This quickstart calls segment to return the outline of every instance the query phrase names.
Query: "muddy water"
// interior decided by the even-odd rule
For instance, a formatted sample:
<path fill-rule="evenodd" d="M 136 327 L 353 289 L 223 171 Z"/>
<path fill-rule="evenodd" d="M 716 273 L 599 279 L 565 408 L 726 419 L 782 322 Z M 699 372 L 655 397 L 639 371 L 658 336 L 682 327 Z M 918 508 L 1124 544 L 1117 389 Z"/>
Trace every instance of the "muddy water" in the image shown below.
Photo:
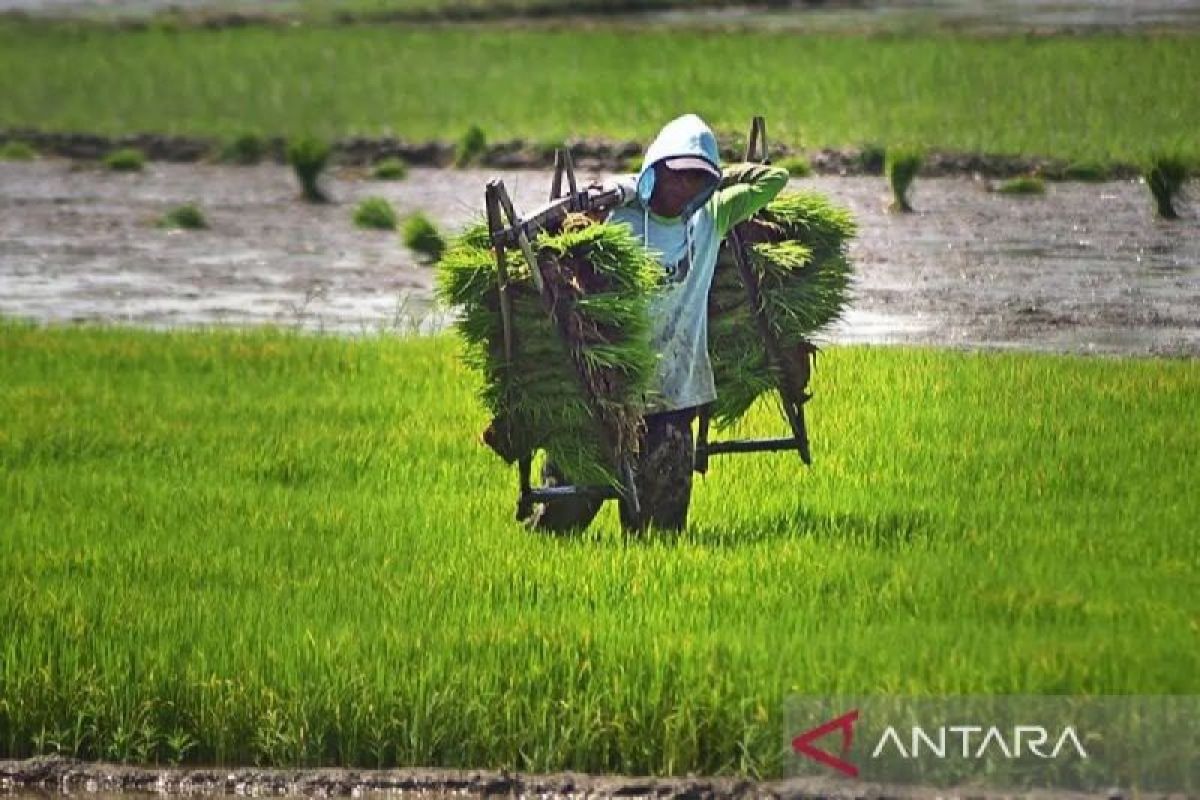
<path fill-rule="evenodd" d="M 484 182 L 493 174 L 504 178 L 522 209 L 541 201 L 549 185 L 548 173 L 413 169 L 404 182 L 375 182 L 348 168 L 328 178 L 333 204 L 303 204 L 289 169 L 275 164 L 247 167 L 152 162 L 142 174 L 118 174 L 57 159 L 26 163 L 0 163 L 0 313 L 51 321 L 104 321 L 159 327 L 269 323 L 342 332 L 435 329 L 448 319 L 431 304 L 432 273 L 389 232 L 356 230 L 350 219 L 355 202 L 368 195 L 383 195 L 404 215 L 423 210 L 443 228 L 452 231 L 480 213 Z M 826 177 L 793 181 L 793 188 L 813 188 L 852 208 L 862 229 L 852 248 L 858 275 L 854 302 L 845 320 L 829 332 L 826 341 L 924 343 L 1083 352 L 1200 355 L 1200 204 L 1184 205 L 1181 221 L 1156 221 L 1144 186 L 1136 182 L 1050 184 L 1044 197 L 1011 197 L 989 192 L 985 183 L 967 178 L 918 179 L 912 194 L 916 214 L 888 214 L 883 179 Z M 172 206 L 189 200 L 201 204 L 211 229 L 185 232 L 158 229 L 153 221 Z"/>
<path fill-rule="evenodd" d="M 275 165 L 240 168 L 202 165 L 149 164 L 143 174 L 113 174 L 64 162 L 50 161 L 0 166 L 0 312 L 51 320 L 128 322 L 153 326 L 272 323 L 346 331 L 431 324 L 431 270 L 400 245 L 396 233 L 356 230 L 350 219 L 356 201 L 374 193 L 388 197 L 402 216 L 426 208 L 440 224 L 459 226 L 472 214 L 471 200 L 455 197 L 445 181 L 416 169 L 407 182 L 378 184 L 345 173 L 326 182 L 334 203 L 317 205 L 299 201 L 295 179 L 286 168 Z M 211 228 L 204 231 L 167 231 L 155 227 L 154 221 L 169 208 L 187 201 L 200 204 Z"/>

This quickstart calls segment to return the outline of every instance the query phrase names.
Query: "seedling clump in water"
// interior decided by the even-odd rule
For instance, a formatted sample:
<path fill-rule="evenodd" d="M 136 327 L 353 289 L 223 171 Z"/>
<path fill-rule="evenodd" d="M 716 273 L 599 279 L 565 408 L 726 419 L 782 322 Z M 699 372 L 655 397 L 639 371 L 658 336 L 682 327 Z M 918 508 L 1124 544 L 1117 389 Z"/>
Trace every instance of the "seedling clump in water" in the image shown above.
<path fill-rule="evenodd" d="M 288 160 L 300 182 L 304 199 L 310 202 L 327 202 L 328 198 L 318 184 L 318 180 L 328 161 L 330 153 L 329 144 L 315 137 L 306 135 L 290 141 L 287 148 Z"/>
<path fill-rule="evenodd" d="M 1035 176 L 1020 176 L 1003 182 L 996 190 L 1000 193 L 1014 195 L 1040 195 L 1045 193 L 1045 184 L 1042 178 Z"/>
<path fill-rule="evenodd" d="M 378 162 L 373 169 L 372 175 L 375 179 L 382 180 L 397 180 L 404 179 L 408 173 L 408 166 L 405 161 L 397 157 L 388 157 Z"/>
<path fill-rule="evenodd" d="M 1144 178 L 1156 204 L 1156 211 L 1159 217 L 1166 219 L 1179 218 L 1174 204 L 1188 176 L 1187 164 L 1179 157 L 1168 155 L 1159 155 L 1152 158 L 1144 170 Z"/>
<path fill-rule="evenodd" d="M 908 191 L 921 166 L 923 159 L 922 153 L 916 148 L 888 148 L 886 155 L 885 169 L 894 199 L 888 209 L 894 212 L 911 212 L 913 209 L 908 199 Z"/>
<path fill-rule="evenodd" d="M 158 223 L 159 227 L 194 230 L 207 228 L 208 224 L 200 208 L 195 203 L 186 203 L 171 210 L 160 219 Z"/>
<path fill-rule="evenodd" d="M 111 152 L 104 157 L 104 164 L 110 169 L 116 171 L 139 171 L 143 169 L 145 158 L 143 153 L 135 148 L 123 148 Z"/>
<path fill-rule="evenodd" d="M 380 230 L 394 230 L 397 224 L 396 214 L 388 199 L 381 197 L 369 197 L 362 200 L 355 209 L 353 219 L 355 225 L 361 228 L 368 228 Z"/>
<path fill-rule="evenodd" d="M 417 212 L 406 220 L 402 234 L 405 245 L 429 261 L 436 261 L 440 259 L 445 249 L 445 243 L 443 238 L 432 221 L 422 213 Z"/>

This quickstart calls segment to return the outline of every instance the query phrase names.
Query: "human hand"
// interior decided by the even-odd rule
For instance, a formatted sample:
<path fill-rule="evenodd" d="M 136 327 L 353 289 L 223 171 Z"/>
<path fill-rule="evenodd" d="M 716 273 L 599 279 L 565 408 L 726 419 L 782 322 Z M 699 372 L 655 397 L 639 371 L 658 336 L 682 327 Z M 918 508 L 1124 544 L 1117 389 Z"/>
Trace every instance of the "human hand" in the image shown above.
<path fill-rule="evenodd" d="M 585 213 L 590 218 L 601 223 L 606 219 L 611 208 L 624 204 L 631 198 L 630 186 L 618 180 L 610 179 L 603 181 L 593 181 L 586 188 L 590 194 L 598 194 L 605 197 L 605 207 L 592 209 Z M 615 197 L 615 202 L 611 199 Z"/>

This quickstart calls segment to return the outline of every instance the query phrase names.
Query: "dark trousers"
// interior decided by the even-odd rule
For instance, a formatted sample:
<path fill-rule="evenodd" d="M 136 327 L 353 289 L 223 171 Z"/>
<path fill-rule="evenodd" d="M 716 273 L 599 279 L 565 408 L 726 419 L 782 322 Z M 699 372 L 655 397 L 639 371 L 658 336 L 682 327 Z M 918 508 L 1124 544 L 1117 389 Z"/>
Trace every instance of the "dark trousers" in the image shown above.
<path fill-rule="evenodd" d="M 635 515 L 623 497 L 618 501 L 622 527 L 628 532 L 642 532 L 650 525 L 663 530 L 680 530 L 685 527 L 691 494 L 694 457 L 694 442 L 691 424 L 697 413 L 695 407 L 645 416 L 645 430 L 640 440 L 639 454 L 634 465 L 634 481 L 641 509 Z M 592 521 L 602 506 L 603 498 L 570 498 L 534 506 L 533 515 L 525 522 L 535 529 L 557 532 L 582 530 Z M 542 480 L 545 485 L 565 485 L 571 482 L 551 460 L 547 460 L 542 469 Z"/>

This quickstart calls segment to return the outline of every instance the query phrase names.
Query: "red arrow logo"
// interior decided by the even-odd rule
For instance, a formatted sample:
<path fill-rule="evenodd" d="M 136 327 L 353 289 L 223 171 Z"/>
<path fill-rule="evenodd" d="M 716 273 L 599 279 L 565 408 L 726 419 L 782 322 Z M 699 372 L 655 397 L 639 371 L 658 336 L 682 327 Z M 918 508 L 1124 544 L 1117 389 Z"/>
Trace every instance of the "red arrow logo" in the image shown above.
<path fill-rule="evenodd" d="M 853 737 L 853 725 L 859 716 L 859 710 L 855 709 L 845 714 L 800 734 L 791 740 L 793 751 L 839 771 L 851 777 L 858 777 L 859 771 L 855 765 L 843 759 L 851 748 Z M 842 745 L 839 757 L 813 746 L 813 742 L 838 729 L 842 731 Z"/>

